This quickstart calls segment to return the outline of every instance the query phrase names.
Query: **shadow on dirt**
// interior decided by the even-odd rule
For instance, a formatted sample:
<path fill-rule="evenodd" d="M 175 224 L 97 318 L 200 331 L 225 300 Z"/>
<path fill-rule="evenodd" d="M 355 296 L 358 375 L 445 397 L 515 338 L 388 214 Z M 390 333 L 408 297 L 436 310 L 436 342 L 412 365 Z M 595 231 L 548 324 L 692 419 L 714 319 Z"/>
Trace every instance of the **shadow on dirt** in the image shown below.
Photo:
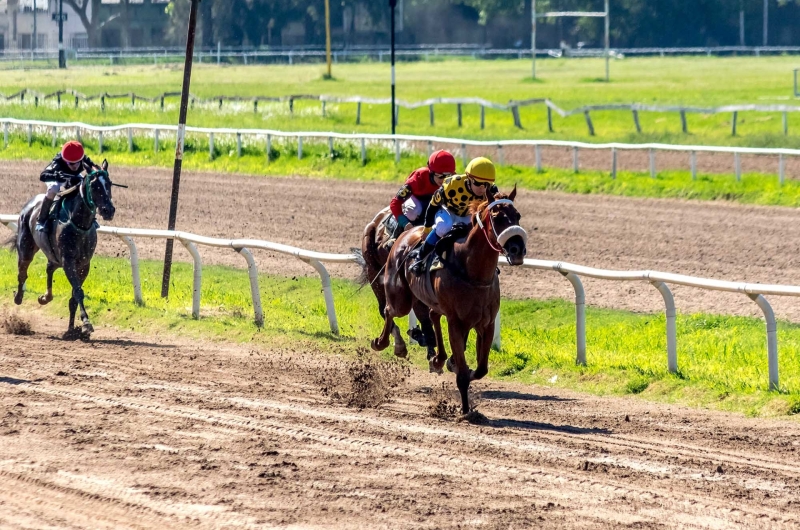
<path fill-rule="evenodd" d="M 529 421 L 523 421 L 508 419 L 490 419 L 482 425 L 489 427 L 500 428 L 507 428 L 537 431 L 546 431 L 557 432 L 566 434 L 589 435 L 611 435 L 613 431 L 602 428 L 586 428 L 567 425 L 556 425 L 548 423 Z"/>
<path fill-rule="evenodd" d="M 8 377 L 0 377 L 0 383 L 12 385 L 16 385 L 32 383 L 33 382 L 29 380 L 19 379 Z"/>
<path fill-rule="evenodd" d="M 563 398 L 555 396 L 529 394 L 513 391 L 491 390 L 481 392 L 480 395 L 482 399 L 491 400 L 507 400 L 530 401 L 570 402 L 575 400 L 571 398 Z"/>

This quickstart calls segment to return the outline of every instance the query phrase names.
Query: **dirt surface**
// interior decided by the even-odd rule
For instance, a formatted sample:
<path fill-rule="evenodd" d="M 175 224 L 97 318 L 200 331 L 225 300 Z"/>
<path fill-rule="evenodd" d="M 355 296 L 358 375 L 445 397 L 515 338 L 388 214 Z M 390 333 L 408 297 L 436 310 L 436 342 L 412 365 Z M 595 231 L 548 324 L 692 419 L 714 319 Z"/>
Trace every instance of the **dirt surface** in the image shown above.
<path fill-rule="evenodd" d="M 643 199 L 522 191 L 516 200 L 530 237 L 528 256 L 612 269 L 650 269 L 726 280 L 800 285 L 800 238 L 795 227 L 800 226 L 800 211 L 788 208 L 748 206 L 728 203 Z M 209 236 L 226 238 L 243 237 L 265 239 L 320 251 L 345 252 L 352 247 L 359 247 L 362 228 L 390 200 L 398 185 L 295 178 L 271 178 L 184 172 L 177 228 Z M 118 214 L 113 225 L 146 228 L 166 228 L 171 170 L 118 168 L 110 168 L 113 180 L 132 186 L 129 190 L 114 190 Z M 589 305 L 644 311 L 663 311 L 663 303 L 657 290 L 645 283 L 624 283 L 584 279 Z M 502 268 L 501 285 L 505 296 L 524 298 L 574 297 L 569 283 L 556 273 L 518 269 Z M 743 295 L 674 287 L 678 310 L 761 316 L 758 307 Z M 35 176 L 41 168 L 33 163 L 5 163 L 0 178 L 4 192 L 0 198 L 0 213 L 14 213 L 42 187 Z M 262 272 L 315 275 L 311 267 L 293 259 L 256 251 L 256 258 Z M 231 250 L 200 247 L 204 262 L 245 267 L 245 259 Z M 800 322 L 800 300 L 772 296 L 771 301 L 778 317 Z M 142 258 L 163 259 L 164 242 L 140 239 L 136 240 Z M 127 257 L 127 247 L 119 240 L 101 237 L 100 253 Z M 330 266 L 333 276 L 355 278 L 359 272 L 355 266 Z M 177 258 L 190 262 L 190 255 L 178 245 Z"/>
<path fill-rule="evenodd" d="M 453 399 L 454 379 L 411 370 L 379 408 L 358 408 L 366 403 L 335 397 L 354 390 L 346 385 L 348 371 L 359 362 L 303 343 L 289 350 L 259 350 L 247 345 L 213 344 L 162 335 L 157 338 L 100 329 L 91 343 L 66 343 L 46 333 L 54 324 L 33 320 L 34 336 L 0 335 L 0 528 L 232 528 L 255 527 L 304 528 L 789 528 L 800 527 L 800 507 L 796 494 L 800 485 L 800 425 L 790 420 L 764 420 L 649 403 L 634 399 L 589 397 L 555 389 L 488 382 L 476 384 L 473 399 L 487 419 L 481 426 L 457 421 L 441 398 Z"/>

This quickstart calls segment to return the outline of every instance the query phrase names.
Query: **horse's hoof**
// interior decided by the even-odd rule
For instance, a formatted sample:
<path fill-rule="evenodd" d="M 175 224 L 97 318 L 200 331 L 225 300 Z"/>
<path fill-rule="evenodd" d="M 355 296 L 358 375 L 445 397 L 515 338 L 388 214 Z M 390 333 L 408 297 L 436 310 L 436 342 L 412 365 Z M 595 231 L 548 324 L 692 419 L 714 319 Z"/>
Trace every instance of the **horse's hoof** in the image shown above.
<path fill-rule="evenodd" d="M 397 357 L 402 358 L 404 359 L 408 357 L 408 350 L 406 346 L 404 345 L 395 345 L 394 350 L 394 355 Z"/>
<path fill-rule="evenodd" d="M 434 373 L 439 375 L 443 375 L 443 369 L 442 365 L 436 365 L 438 364 L 434 360 L 430 360 L 429 363 L 429 371 L 430 373 Z"/>
<path fill-rule="evenodd" d="M 388 345 L 381 345 L 378 338 L 371 340 L 371 347 L 374 351 L 379 352 L 385 350 Z"/>
<path fill-rule="evenodd" d="M 484 425 L 489 422 L 488 418 L 481 413 L 475 410 L 462 413 L 458 420 L 460 422 L 467 422 L 471 424 L 478 425 Z"/>
<path fill-rule="evenodd" d="M 70 341 L 74 341 L 80 339 L 82 334 L 80 330 L 76 328 L 72 328 L 65 332 L 62 336 L 63 340 Z"/>
<path fill-rule="evenodd" d="M 43 295 L 37 298 L 40 305 L 45 305 L 52 301 L 52 296 Z"/>
<path fill-rule="evenodd" d="M 450 358 L 448 358 L 445 364 L 446 367 L 449 372 L 454 373 L 455 373 L 455 369 L 453 365 L 452 358 L 451 356 Z"/>
<path fill-rule="evenodd" d="M 94 328 L 93 328 L 92 324 L 87 322 L 82 327 L 81 331 L 82 335 L 89 336 L 94 332 Z"/>
<path fill-rule="evenodd" d="M 23 294 L 20 292 L 15 291 L 14 294 L 14 303 L 17 305 L 21 305 L 23 300 Z"/>

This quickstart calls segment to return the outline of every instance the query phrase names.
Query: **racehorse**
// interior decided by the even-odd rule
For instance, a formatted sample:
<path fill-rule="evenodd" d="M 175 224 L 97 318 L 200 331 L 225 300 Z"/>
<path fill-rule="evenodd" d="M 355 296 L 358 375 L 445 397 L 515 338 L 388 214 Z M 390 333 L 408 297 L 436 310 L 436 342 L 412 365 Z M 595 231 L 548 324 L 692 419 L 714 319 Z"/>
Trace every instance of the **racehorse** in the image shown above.
<path fill-rule="evenodd" d="M 382 352 L 389 344 L 389 338 L 395 328 L 394 319 L 408 314 L 413 308 L 424 329 L 432 325 L 435 330 L 437 355 L 429 359 L 431 370 L 441 372 L 446 360 L 448 369 L 455 372 L 464 415 L 470 412 L 468 392 L 471 381 L 480 379 L 487 374 L 489 354 L 494 333 L 495 320 L 500 304 L 500 294 L 497 264 L 500 254 L 504 255 L 511 265 L 522 265 L 527 249 L 527 233 L 519 224 L 521 216 L 513 204 L 516 194 L 516 188 L 508 195 L 499 193 L 471 206 L 472 220 L 465 241 L 453 243 L 452 250 L 446 249 L 441 260 L 443 268 L 418 276 L 409 270 L 411 264 L 408 255 L 423 237 L 423 228 L 417 228 L 400 235 L 389 254 L 384 275 L 385 299 L 385 324 L 381 335 L 372 341 L 372 349 Z M 477 334 L 477 370 L 471 371 L 465 359 L 465 348 L 469 332 L 474 329 Z M 448 360 L 442 336 L 441 316 L 446 316 L 452 355 Z M 430 309 L 422 312 L 421 306 Z"/>
<path fill-rule="evenodd" d="M 41 249 L 47 260 L 47 292 L 37 299 L 42 306 L 53 300 L 52 287 L 53 273 L 62 267 L 72 288 L 72 295 L 69 301 L 70 316 L 68 329 L 64 336 L 67 340 L 89 339 L 93 329 L 84 306 L 84 293 L 82 286 L 90 270 L 90 263 L 97 245 L 96 216 L 98 212 L 105 221 L 112 221 L 115 213 L 111 190 L 112 184 L 107 171 L 108 163 L 104 159 L 101 170 L 94 171 L 80 178 L 79 183 L 61 193 L 60 207 L 56 204 L 57 223 L 49 232 L 38 232 L 34 230 L 44 195 L 38 195 L 29 201 L 20 213 L 17 233 L 12 242 L 18 255 L 18 289 L 14 294 L 14 301 L 18 306 L 22 303 L 25 283 L 28 277 L 28 269 L 37 251 Z M 82 326 L 79 331 L 74 325 L 76 311 L 80 307 Z"/>

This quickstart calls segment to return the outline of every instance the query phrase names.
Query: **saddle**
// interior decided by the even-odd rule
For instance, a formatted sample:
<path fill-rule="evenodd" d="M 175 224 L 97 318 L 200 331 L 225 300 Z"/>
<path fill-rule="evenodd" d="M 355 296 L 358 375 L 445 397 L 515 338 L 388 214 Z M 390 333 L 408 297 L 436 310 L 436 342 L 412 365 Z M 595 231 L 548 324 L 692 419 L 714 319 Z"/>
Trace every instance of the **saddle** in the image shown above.
<path fill-rule="evenodd" d="M 471 225 L 459 224 L 453 227 L 450 231 L 437 242 L 433 252 L 430 253 L 425 260 L 422 273 L 428 273 L 445 268 L 445 261 L 447 257 L 447 252 L 451 250 L 456 243 L 464 241 L 471 229 Z"/>

